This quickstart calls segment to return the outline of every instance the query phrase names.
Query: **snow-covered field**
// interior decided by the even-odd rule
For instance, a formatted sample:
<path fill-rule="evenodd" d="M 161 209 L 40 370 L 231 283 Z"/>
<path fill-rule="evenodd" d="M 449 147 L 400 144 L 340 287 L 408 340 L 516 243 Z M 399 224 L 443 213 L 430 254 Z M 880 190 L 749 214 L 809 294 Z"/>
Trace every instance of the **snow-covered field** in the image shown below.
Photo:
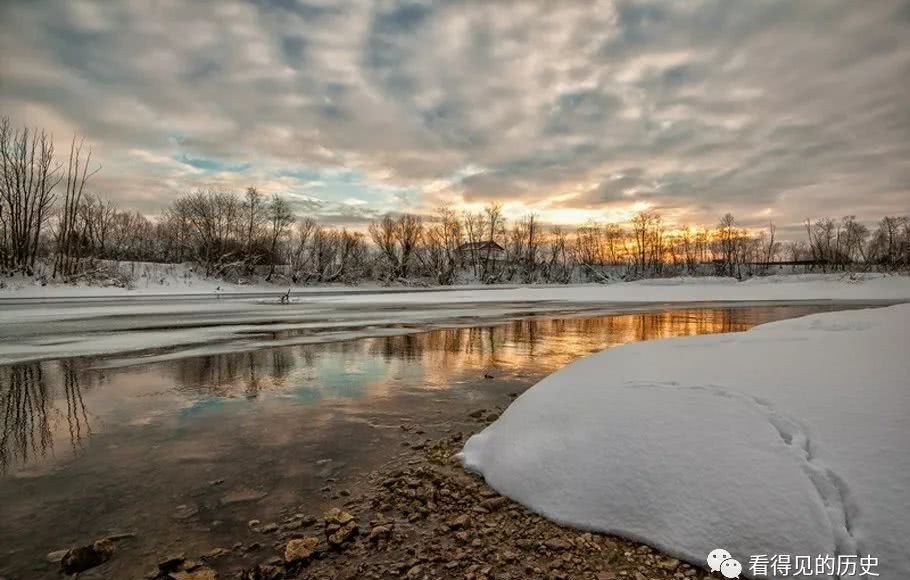
<path fill-rule="evenodd" d="M 461 459 L 499 492 L 560 523 L 633 537 L 701 566 L 712 549 L 724 548 L 740 561 L 747 576 L 751 557 L 768 560 L 774 555 L 811 556 L 813 568 L 818 555 L 873 555 L 879 563 L 872 571 L 889 580 L 910 579 L 910 304 L 885 308 L 829 313 L 762 325 L 746 333 L 685 338 L 631 344 L 593 355 L 552 374 L 518 398 L 496 422 L 467 442 Z"/>
<path fill-rule="evenodd" d="M 293 290 L 291 304 L 279 304 L 280 291 L 274 286 L 227 287 L 189 284 L 172 286 L 151 286 L 134 290 L 27 286 L 0 291 L 0 364 L 61 357 L 124 353 L 156 348 L 183 349 L 179 352 L 156 353 L 157 358 L 391 334 L 399 334 L 434 325 L 476 324 L 478 320 L 512 318 L 530 314 L 583 312 L 623 307 L 691 302 L 736 302 L 816 300 L 910 300 L 910 276 L 857 275 L 799 275 L 756 278 L 741 283 L 729 278 L 680 278 L 600 285 L 496 287 L 458 287 L 427 290 L 364 288 L 310 288 Z"/>

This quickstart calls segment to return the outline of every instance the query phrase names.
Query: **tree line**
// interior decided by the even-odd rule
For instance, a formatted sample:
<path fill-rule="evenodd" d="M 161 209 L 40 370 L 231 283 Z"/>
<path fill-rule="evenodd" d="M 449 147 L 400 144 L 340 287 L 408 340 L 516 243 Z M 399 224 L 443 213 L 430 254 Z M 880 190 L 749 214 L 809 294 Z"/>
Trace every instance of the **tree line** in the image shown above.
<path fill-rule="evenodd" d="M 193 262 L 203 275 L 236 279 L 265 278 L 299 284 L 324 283 L 355 283 L 366 280 L 449 285 L 462 281 L 540 283 L 559 283 L 681 275 L 711 274 L 743 277 L 774 272 L 786 265 L 804 270 L 833 271 L 851 269 L 897 270 L 910 268 L 910 220 L 905 216 L 884 216 L 872 230 L 852 216 L 805 221 L 806 240 L 780 242 L 773 222 L 758 230 L 740 227 L 732 214 L 725 214 L 714 227 L 669 227 L 657 211 L 641 211 L 625 223 L 586 223 L 575 227 L 545 226 L 534 213 L 517 220 L 507 220 L 500 205 L 491 203 L 480 211 L 459 211 L 445 205 L 429 215 L 389 214 L 369 224 L 365 232 L 325 225 L 310 217 L 299 218 L 285 196 L 261 194 L 254 186 L 239 194 L 206 187 L 180 195 L 155 219 L 120 207 L 88 190 L 89 181 L 99 168 L 93 164 L 91 151 L 74 137 L 66 157 L 57 159 L 52 138 L 43 131 L 13 128 L 6 118 L 0 124 L 0 266 L 5 273 L 33 275 L 39 261 L 50 266 L 50 276 L 70 281 L 91 275 L 101 264 L 112 261 L 175 263 Z"/>

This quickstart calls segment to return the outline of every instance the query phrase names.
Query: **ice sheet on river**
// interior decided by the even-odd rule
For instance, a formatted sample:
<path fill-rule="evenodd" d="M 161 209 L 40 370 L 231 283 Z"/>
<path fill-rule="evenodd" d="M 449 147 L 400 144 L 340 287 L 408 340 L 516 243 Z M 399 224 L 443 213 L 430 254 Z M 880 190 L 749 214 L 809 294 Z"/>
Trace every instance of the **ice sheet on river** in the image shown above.
<path fill-rule="evenodd" d="M 0 292 L 0 364 L 75 356 L 104 355 L 157 348 L 193 348 L 195 354 L 309 342 L 317 342 L 407 332 L 414 327 L 438 324 L 476 323 L 477 319 L 494 319 L 644 303 L 788 301 L 797 300 L 910 300 L 910 276 L 854 275 L 773 276 L 740 282 L 730 278 L 680 278 L 600 285 L 458 288 L 416 291 L 381 289 L 300 288 L 292 291 L 293 304 L 279 304 L 278 297 L 287 290 L 268 287 L 270 294 L 249 294 L 264 289 L 256 286 L 237 293 L 193 292 L 181 286 L 181 296 L 160 295 L 150 288 L 134 291 L 121 290 L 119 295 L 94 296 L 92 288 L 28 288 Z"/>
<path fill-rule="evenodd" d="M 496 422 L 465 444 L 463 463 L 481 473 L 496 490 L 559 522 L 639 539 L 700 565 L 713 548 L 727 548 L 747 571 L 750 555 L 870 554 L 878 558 L 881 579 L 910 579 L 910 453 L 910 304 L 887 308 L 829 313 L 762 325 L 745 333 L 664 340 L 626 345 L 590 356 L 551 375 L 518 398 Z"/>

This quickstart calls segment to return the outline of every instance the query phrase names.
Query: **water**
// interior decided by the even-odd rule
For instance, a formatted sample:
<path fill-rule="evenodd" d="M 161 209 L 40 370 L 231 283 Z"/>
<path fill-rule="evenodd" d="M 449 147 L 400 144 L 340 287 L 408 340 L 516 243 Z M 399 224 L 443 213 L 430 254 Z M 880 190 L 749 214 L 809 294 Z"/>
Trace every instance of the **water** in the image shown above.
<path fill-rule="evenodd" d="M 176 552 L 197 553 L 251 539 L 246 522 L 253 518 L 268 521 L 289 510 L 312 513 L 343 501 L 331 496 L 342 488 L 358 485 L 363 475 L 402 452 L 404 445 L 478 426 L 468 415 L 471 410 L 500 406 L 547 374 L 587 354 L 615 345 L 659 338 L 744 330 L 761 323 L 835 308 L 828 305 L 685 309 L 583 318 L 533 319 L 488 326 L 440 330 L 407 335 L 215 355 L 110 369 L 102 359 L 77 359 L 0 367 L 0 574 L 12 578 L 56 577 L 55 568 L 44 559 L 48 552 L 122 531 L 137 534 L 122 544 L 107 571 L 117 577 L 136 577 L 153 568 L 158 555 Z M 321 491 L 329 482 L 332 492 Z"/>

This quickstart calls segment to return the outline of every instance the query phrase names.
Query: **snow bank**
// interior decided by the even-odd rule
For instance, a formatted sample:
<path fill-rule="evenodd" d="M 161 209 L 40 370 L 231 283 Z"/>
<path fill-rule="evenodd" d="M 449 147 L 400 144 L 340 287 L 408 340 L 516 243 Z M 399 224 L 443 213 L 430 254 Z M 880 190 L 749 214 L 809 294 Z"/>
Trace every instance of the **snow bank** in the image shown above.
<path fill-rule="evenodd" d="M 681 277 L 609 284 L 593 284 L 564 286 L 544 285 L 474 291 L 424 292 L 415 294 L 395 293 L 374 296 L 356 295 L 342 295 L 326 297 L 327 301 L 349 303 L 368 302 L 386 304 L 452 302 L 487 302 L 556 301 L 566 303 L 617 303 L 727 301 L 731 302 L 785 300 L 901 300 L 910 298 L 910 277 L 897 275 L 865 274 L 826 274 L 822 275 L 794 275 L 753 278 L 741 283 L 733 278 L 708 277 L 704 278 Z"/>
<path fill-rule="evenodd" d="M 883 579 L 910 578 L 910 452 L 910 304 L 887 308 L 831 313 L 763 325 L 745 333 L 664 340 L 632 344 L 593 355 L 551 375 L 517 399 L 495 423 L 468 441 L 461 456 L 466 466 L 481 473 L 493 488 L 557 522 L 639 539 L 700 566 L 710 551 L 723 546 L 742 562 L 747 574 L 749 555 L 870 554 L 879 558 L 878 571 Z"/>

